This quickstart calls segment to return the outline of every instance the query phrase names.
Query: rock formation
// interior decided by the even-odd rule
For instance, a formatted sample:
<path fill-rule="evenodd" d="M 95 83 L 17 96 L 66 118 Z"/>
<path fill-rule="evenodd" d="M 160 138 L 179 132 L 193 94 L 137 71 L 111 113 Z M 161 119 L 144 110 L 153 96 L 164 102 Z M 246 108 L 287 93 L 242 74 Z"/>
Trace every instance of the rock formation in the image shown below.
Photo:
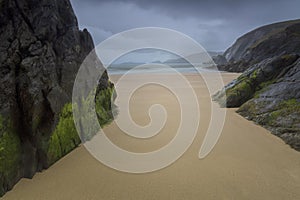
<path fill-rule="evenodd" d="M 0 155 L 0 196 L 12 187 L 21 177 L 31 178 L 35 172 L 46 168 L 76 147 L 80 142 L 74 126 L 70 104 L 74 80 L 78 70 L 83 60 L 94 47 L 92 39 L 87 30 L 80 31 L 69 0 L 0 0 L 0 77 Z M 112 86 L 108 80 L 106 72 L 99 82 L 99 95 L 108 95 L 100 101 L 110 101 Z M 110 110 L 107 106 L 102 109 L 107 111 L 102 120 L 107 120 Z"/>
<path fill-rule="evenodd" d="M 239 72 L 244 71 L 243 74 L 212 97 L 216 100 L 223 106 L 230 107 L 239 107 L 237 112 L 248 119 L 253 121 L 267 128 L 274 134 L 280 137 L 288 144 L 295 149 L 300 151 L 300 20 L 295 20 L 266 26 L 255 30 L 238 39 L 236 43 L 225 52 L 225 56 L 229 62 L 225 65 L 219 66 L 220 69 L 230 71 Z"/>
<path fill-rule="evenodd" d="M 300 54 L 300 33 L 300 20 L 292 20 L 268 25 L 258 28 L 246 34 L 241 37 L 228 49 L 227 49 L 223 55 L 226 58 L 227 62 L 226 64 L 219 65 L 219 69 L 224 71 L 239 72 L 243 72 L 247 69 L 252 65 L 259 62 L 271 57 L 294 53 Z"/>

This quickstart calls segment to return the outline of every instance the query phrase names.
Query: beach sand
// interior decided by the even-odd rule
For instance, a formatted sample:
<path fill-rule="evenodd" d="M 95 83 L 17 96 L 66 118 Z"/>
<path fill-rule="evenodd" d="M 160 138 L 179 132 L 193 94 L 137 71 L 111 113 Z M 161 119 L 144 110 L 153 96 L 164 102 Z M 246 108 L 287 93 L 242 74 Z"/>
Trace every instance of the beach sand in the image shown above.
<path fill-rule="evenodd" d="M 151 173 L 141 174 L 132 174 L 120 172 L 105 166 L 98 161 L 82 146 L 76 149 L 48 169 L 35 175 L 32 180 L 23 179 L 9 192 L 2 198 L 6 200 L 83 200 L 95 199 L 100 200 L 108 200 L 112 199 L 121 200 L 141 200 L 146 199 L 165 200 L 170 199 L 174 200 L 224 199 L 300 199 L 300 153 L 294 150 L 262 127 L 258 126 L 235 113 L 235 109 L 227 109 L 226 119 L 222 135 L 212 152 L 206 158 L 199 160 L 198 154 L 210 120 L 210 95 L 203 80 L 197 75 L 190 74 L 185 76 L 190 80 L 199 100 L 201 118 L 197 136 L 188 151 L 178 160 L 168 167 Z M 180 120 L 180 110 L 176 98 L 168 91 L 160 86 L 150 85 L 141 89 L 136 92 L 130 102 L 130 106 L 132 118 L 140 125 L 144 125 L 149 122 L 148 109 L 153 103 L 159 103 L 165 106 L 168 113 L 167 125 L 162 129 L 160 134 L 147 140 L 134 139 L 126 135 L 113 123 L 105 128 L 106 133 L 112 142 L 125 149 L 136 152 L 143 152 L 152 151 L 164 146 L 174 137 Z M 227 83 L 237 77 L 237 74 L 223 73 L 224 82 Z M 144 75 L 132 75 L 131 84 L 136 79 L 142 79 Z M 148 76 L 160 76 L 164 78 L 172 78 L 172 75 L 157 75 L 153 74 Z M 118 76 L 110 76 L 113 81 L 117 80 Z M 210 78 L 214 79 L 213 72 Z"/>

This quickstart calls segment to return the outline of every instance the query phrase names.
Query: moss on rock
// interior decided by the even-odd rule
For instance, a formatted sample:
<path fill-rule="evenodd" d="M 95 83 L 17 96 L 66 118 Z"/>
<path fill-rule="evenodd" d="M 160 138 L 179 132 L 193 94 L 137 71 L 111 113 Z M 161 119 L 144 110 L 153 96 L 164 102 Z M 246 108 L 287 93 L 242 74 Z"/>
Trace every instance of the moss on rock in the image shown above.
<path fill-rule="evenodd" d="M 299 102 L 295 99 L 290 99 L 285 101 L 284 101 L 279 104 L 274 111 L 270 113 L 267 117 L 267 125 L 271 126 L 275 126 L 279 123 L 280 123 L 282 119 L 288 117 L 291 122 L 289 123 L 285 123 L 285 127 L 283 128 L 293 128 L 293 125 L 296 124 L 300 124 L 300 119 L 296 118 L 294 119 L 290 116 L 293 114 L 298 114 L 299 116 L 300 110 L 300 102 Z"/>
<path fill-rule="evenodd" d="M 278 102 L 273 102 L 275 100 L 258 97 L 260 98 L 255 98 L 247 102 L 240 107 L 237 112 L 248 119 L 252 120 L 258 124 L 263 126 L 268 129 L 274 134 L 278 136 L 284 140 L 288 144 L 295 149 L 300 151 L 300 100 L 298 99 L 292 98 Z"/>
<path fill-rule="evenodd" d="M 53 133 L 50 138 L 47 153 L 48 161 L 48 165 L 52 164 L 71 151 L 79 145 L 81 141 L 76 129 L 73 117 L 72 104 L 68 102 L 63 108 L 60 115 L 58 123 Z M 103 126 L 109 123 L 113 118 L 111 104 L 111 100 L 113 93 L 114 89 L 109 87 L 109 88 L 101 90 L 98 92 L 94 100 L 95 100 L 96 112 L 100 125 Z"/>
<path fill-rule="evenodd" d="M 251 80 L 248 78 L 244 78 L 239 80 L 239 83 L 236 84 L 232 87 L 227 89 L 226 92 L 226 103 L 227 107 L 237 107 L 241 105 L 251 98 L 252 98 L 255 90 L 255 88 L 253 88 Z"/>
<path fill-rule="evenodd" d="M 95 98 L 96 113 L 97 113 L 98 120 L 101 126 L 103 126 L 110 122 L 113 118 L 112 109 L 112 99 L 114 92 L 114 88 L 112 87 L 108 87 L 107 89 L 101 90 L 98 93 Z"/>
<path fill-rule="evenodd" d="M 52 164 L 68 153 L 80 144 L 80 139 L 77 133 L 73 119 L 72 109 L 72 105 L 73 104 L 69 103 L 64 106 L 64 107 L 61 112 L 59 121 L 57 126 L 50 138 L 48 150 L 47 154 L 48 158 L 48 164 L 50 165 Z"/>
<path fill-rule="evenodd" d="M 226 92 L 226 96 L 220 96 L 216 99 L 222 106 L 226 105 L 228 107 L 239 107 L 249 100 L 255 97 L 259 97 L 261 93 L 268 89 L 268 86 L 278 81 L 280 76 L 282 76 L 289 70 L 289 66 L 295 62 L 300 56 L 293 54 L 289 55 L 285 55 L 277 57 L 271 59 L 267 59 L 251 67 L 242 74 L 235 80 L 227 86 L 225 88 Z"/>
<path fill-rule="evenodd" d="M 260 83 L 256 88 L 256 91 L 254 95 L 254 98 L 258 98 L 260 95 L 261 94 L 268 90 L 268 86 L 274 83 L 276 80 L 273 79 L 271 80 Z"/>
<path fill-rule="evenodd" d="M 8 189 L 13 185 L 16 180 L 19 170 L 21 162 L 21 154 L 22 152 L 21 147 L 20 140 L 18 136 L 12 128 L 12 127 L 11 123 L 9 119 L 4 119 L 1 115 L 0 117 L 0 196 Z"/>

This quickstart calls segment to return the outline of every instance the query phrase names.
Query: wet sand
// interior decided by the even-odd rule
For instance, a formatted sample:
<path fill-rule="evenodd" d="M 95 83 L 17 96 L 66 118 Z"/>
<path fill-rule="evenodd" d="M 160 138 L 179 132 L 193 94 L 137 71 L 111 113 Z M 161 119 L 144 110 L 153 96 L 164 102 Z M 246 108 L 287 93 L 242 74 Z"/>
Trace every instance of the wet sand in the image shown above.
<path fill-rule="evenodd" d="M 221 137 L 212 152 L 205 158 L 201 160 L 197 157 L 206 132 L 210 118 L 210 96 L 203 80 L 198 76 L 190 74 L 185 76 L 190 80 L 199 100 L 201 117 L 198 132 L 194 142 L 185 154 L 171 166 L 155 172 L 143 174 L 132 174 L 120 172 L 107 167 L 99 162 L 82 146 L 76 149 L 47 170 L 36 174 L 32 180 L 22 179 L 13 189 L 4 196 L 4 200 L 64 200 L 69 199 L 88 200 L 92 199 L 103 200 L 115 199 L 120 200 L 133 200 L 154 199 L 158 200 L 177 199 L 195 200 L 204 199 L 298 199 L 300 195 L 300 153 L 292 149 L 266 130 L 243 118 L 235 113 L 235 109 L 228 109 L 225 124 Z M 180 111 L 176 98 L 168 91 L 161 87 L 152 85 L 141 89 L 136 92 L 130 102 L 130 110 L 134 121 L 141 125 L 149 124 L 148 108 L 154 103 L 159 103 L 165 106 L 168 113 L 167 125 L 162 129 L 160 134 L 148 140 L 134 139 L 126 135 L 113 123 L 105 128 L 106 133 L 112 142 L 125 149 L 136 152 L 146 152 L 155 150 L 167 144 L 175 135 L 180 119 Z M 237 74 L 223 73 L 225 84 L 237 77 Z M 131 75 L 133 81 L 146 75 Z M 172 78 L 172 76 L 164 74 L 161 78 Z M 113 81 L 117 80 L 119 76 L 111 76 Z"/>

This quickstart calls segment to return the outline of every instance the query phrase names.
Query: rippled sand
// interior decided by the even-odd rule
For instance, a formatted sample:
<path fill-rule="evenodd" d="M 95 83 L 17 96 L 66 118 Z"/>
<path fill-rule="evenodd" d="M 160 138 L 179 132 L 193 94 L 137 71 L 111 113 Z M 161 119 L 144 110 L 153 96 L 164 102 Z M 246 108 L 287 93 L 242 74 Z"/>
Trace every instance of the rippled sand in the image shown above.
<path fill-rule="evenodd" d="M 202 160 L 198 159 L 198 154 L 210 120 L 210 96 L 204 82 L 198 75 L 185 75 L 191 82 L 197 94 L 200 104 L 200 126 L 195 140 L 192 145 L 182 157 L 169 167 L 152 173 L 140 174 L 131 174 L 119 172 L 103 165 L 91 156 L 83 146 L 79 147 L 47 170 L 35 175 L 32 180 L 23 179 L 9 192 L 2 198 L 9 200 L 59 200 L 74 199 L 83 200 L 87 199 L 108 200 L 112 199 L 125 200 L 162 199 L 160 200 L 175 199 L 185 200 L 215 199 L 300 199 L 300 153 L 293 150 L 279 139 L 271 134 L 266 130 L 243 118 L 235 113 L 235 109 L 228 109 L 225 124 L 221 137 L 212 152 Z M 147 140 L 134 139 L 126 135 L 113 123 L 105 128 L 106 134 L 115 144 L 130 151 L 139 152 L 145 152 L 155 150 L 167 144 L 175 135 L 180 119 L 180 110 L 178 106 L 178 102 L 171 92 L 159 86 L 151 85 L 142 88 L 136 92 L 130 102 L 130 110 L 134 121 L 142 126 L 149 123 L 148 109 L 154 102 L 164 105 L 168 113 L 168 117 L 166 125 L 157 136 Z M 237 77 L 237 74 L 223 73 L 225 84 Z M 173 79 L 173 75 L 158 75 L 152 74 L 153 78 Z M 132 80 L 127 82 L 128 86 L 138 79 L 142 79 L 144 75 L 132 75 Z M 119 76 L 112 76 L 112 80 L 116 81 Z M 209 77 L 214 80 L 213 72 Z"/>

